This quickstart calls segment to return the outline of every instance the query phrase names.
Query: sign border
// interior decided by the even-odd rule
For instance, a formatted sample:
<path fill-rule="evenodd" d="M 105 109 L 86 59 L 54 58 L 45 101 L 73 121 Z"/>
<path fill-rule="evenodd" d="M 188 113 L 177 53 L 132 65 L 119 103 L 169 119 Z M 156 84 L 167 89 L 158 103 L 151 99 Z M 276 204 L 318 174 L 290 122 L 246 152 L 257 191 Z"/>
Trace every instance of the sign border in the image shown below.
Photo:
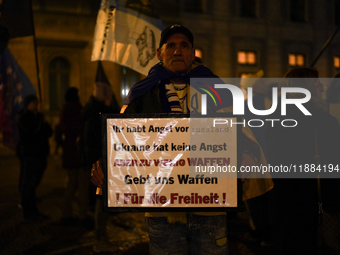
<path fill-rule="evenodd" d="M 198 114 L 185 114 L 163 113 L 144 113 L 122 114 L 102 114 L 102 139 L 103 143 L 102 150 L 102 167 L 104 175 L 104 183 L 102 192 L 103 200 L 103 204 L 102 208 L 104 212 L 230 212 L 241 211 L 243 210 L 242 195 L 242 184 L 240 176 L 240 171 L 238 171 L 237 178 L 237 207 L 190 207 L 192 208 L 184 207 L 108 207 L 108 196 L 107 161 L 107 119 L 117 119 L 124 118 L 122 119 L 133 118 L 141 119 L 150 118 L 209 118 L 213 117 L 222 118 L 236 118 L 238 123 L 241 123 L 242 117 L 233 115 L 230 111 L 230 113 L 209 113 L 209 116 Z M 237 169 L 239 170 L 241 165 L 242 151 L 242 139 L 240 134 L 242 134 L 242 125 L 238 124 L 237 127 Z"/>

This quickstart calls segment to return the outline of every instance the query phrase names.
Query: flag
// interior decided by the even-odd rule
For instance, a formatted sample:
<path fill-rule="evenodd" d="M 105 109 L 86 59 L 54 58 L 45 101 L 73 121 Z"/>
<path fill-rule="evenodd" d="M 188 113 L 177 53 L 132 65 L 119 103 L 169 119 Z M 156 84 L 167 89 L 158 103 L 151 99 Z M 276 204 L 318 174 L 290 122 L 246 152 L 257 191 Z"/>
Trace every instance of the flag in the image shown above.
<path fill-rule="evenodd" d="M 3 134 L 3 144 L 13 149 L 16 147 L 18 140 L 17 119 L 20 112 L 24 106 L 23 101 L 26 96 L 36 94 L 36 90 L 26 75 L 13 56 L 7 47 L 3 52 L 0 57 L 0 130 Z"/>
<path fill-rule="evenodd" d="M 157 57 L 157 44 L 160 40 L 160 34 L 164 27 L 163 23 L 155 14 L 152 7 L 152 2 L 149 0 L 144 1 L 138 0 L 102 0 L 100 9 L 98 14 L 94 37 L 92 56 L 92 61 L 101 60 L 109 60 L 130 68 L 146 76 L 149 69 L 159 61 Z"/>
<path fill-rule="evenodd" d="M 0 9 L 1 13 L 0 22 L 1 27 L 4 27 L 8 31 L 9 39 L 7 46 L 11 53 L 15 58 L 18 63 L 28 76 L 33 84 L 37 86 L 40 91 L 39 69 L 36 48 L 34 32 L 34 28 L 33 15 L 31 5 L 31 0 L 0 0 Z M 1 34 L 0 42 L 4 41 Z M 26 60 L 30 58 L 30 62 Z M 41 98 L 40 92 L 39 96 Z"/>

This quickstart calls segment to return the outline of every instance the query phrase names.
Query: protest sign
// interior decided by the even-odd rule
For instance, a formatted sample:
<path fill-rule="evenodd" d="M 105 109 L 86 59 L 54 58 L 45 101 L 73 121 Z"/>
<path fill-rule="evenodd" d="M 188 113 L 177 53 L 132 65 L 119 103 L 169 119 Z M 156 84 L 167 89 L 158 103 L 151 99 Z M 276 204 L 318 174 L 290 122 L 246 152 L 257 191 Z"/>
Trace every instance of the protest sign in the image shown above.
<path fill-rule="evenodd" d="M 237 125 L 231 126 L 232 121 L 237 122 L 236 118 L 223 117 L 195 118 L 176 114 L 175 117 L 168 115 L 145 117 L 134 117 L 123 115 L 104 115 L 103 123 L 105 127 L 104 139 L 106 144 L 103 154 L 103 168 L 105 172 L 106 185 L 104 187 L 105 204 L 108 209 L 120 209 L 144 211 L 188 211 L 193 210 L 208 211 L 223 211 L 238 208 L 240 196 L 237 175 L 239 164 L 237 134 L 241 131 Z"/>

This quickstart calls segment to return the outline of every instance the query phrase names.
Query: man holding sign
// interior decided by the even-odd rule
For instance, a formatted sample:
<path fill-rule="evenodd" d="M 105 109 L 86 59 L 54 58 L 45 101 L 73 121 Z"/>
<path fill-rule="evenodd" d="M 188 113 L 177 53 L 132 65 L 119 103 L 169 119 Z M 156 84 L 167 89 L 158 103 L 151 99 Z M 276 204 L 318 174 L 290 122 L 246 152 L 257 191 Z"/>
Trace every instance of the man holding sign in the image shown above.
<path fill-rule="evenodd" d="M 190 78 L 219 78 L 203 65 L 196 66 L 192 63 L 195 58 L 194 38 L 190 30 L 183 26 L 175 24 L 163 30 L 157 54 L 160 63 L 151 68 L 147 77 L 132 87 L 123 107 L 121 113 L 189 113 L 191 109 L 189 96 Z M 225 212 L 154 212 L 146 214 L 146 223 L 150 241 L 149 254 L 228 254 L 226 219 Z M 244 153 L 242 153 L 242 165 L 266 164 L 262 151 L 251 133 L 244 129 L 242 140 Z M 247 179 L 244 184 L 243 200 L 262 194 L 272 188 L 272 183 L 270 178 L 260 184 L 254 184 Z M 94 165 L 92 172 L 92 183 L 102 188 L 104 176 L 99 162 Z M 225 103 L 232 106 L 231 102 Z"/>

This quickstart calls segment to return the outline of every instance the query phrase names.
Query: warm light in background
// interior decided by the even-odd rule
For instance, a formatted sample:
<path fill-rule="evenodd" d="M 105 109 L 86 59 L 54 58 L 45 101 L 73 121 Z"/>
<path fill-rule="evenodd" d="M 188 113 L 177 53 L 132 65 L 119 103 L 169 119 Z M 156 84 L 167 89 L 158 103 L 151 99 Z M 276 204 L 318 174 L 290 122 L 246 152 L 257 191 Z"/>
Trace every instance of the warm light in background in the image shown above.
<path fill-rule="evenodd" d="M 247 56 L 247 60 L 248 64 L 254 65 L 256 62 L 256 56 L 254 52 L 248 52 Z"/>
<path fill-rule="evenodd" d="M 305 64 L 305 58 L 303 54 L 299 54 L 291 53 L 288 56 L 289 66 L 304 66 Z"/>
<path fill-rule="evenodd" d="M 289 65 L 291 66 L 295 66 L 296 64 L 296 59 L 295 54 L 289 54 Z"/>
<path fill-rule="evenodd" d="M 340 68 L 340 57 L 338 56 L 334 56 L 334 67 L 336 68 Z"/>
<path fill-rule="evenodd" d="M 243 51 L 239 51 L 238 54 L 238 63 L 241 64 L 246 64 L 246 53 Z"/>
<path fill-rule="evenodd" d="M 237 58 L 237 60 L 238 64 L 242 64 L 255 65 L 256 63 L 256 53 L 252 51 L 238 51 Z"/>
<path fill-rule="evenodd" d="M 297 65 L 300 66 L 304 66 L 304 56 L 300 54 L 298 54 L 297 57 Z"/>
<path fill-rule="evenodd" d="M 202 59 L 202 50 L 196 48 L 195 51 L 195 57 L 198 57 Z"/>

